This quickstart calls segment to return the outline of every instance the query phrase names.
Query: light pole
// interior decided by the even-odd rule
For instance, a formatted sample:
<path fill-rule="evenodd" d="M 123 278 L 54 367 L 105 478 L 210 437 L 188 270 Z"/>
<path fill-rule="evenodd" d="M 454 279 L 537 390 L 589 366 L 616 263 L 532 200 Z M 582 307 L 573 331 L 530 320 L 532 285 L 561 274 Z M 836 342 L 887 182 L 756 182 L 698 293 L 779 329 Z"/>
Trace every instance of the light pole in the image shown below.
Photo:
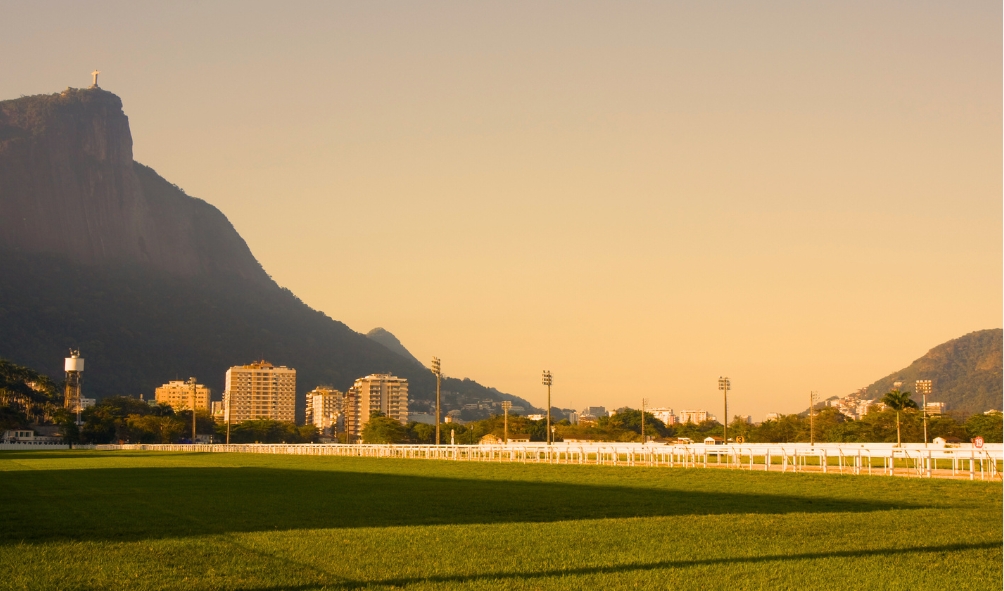
<path fill-rule="evenodd" d="M 507 446 L 508 440 L 508 433 L 507 420 L 508 412 L 512 405 L 511 401 L 506 400 L 501 403 L 502 408 L 504 412 L 504 442 Z"/>
<path fill-rule="evenodd" d="M 550 445 L 553 440 L 551 433 L 551 387 L 553 380 L 551 372 L 545 369 L 542 374 L 542 384 L 547 386 L 548 391 L 547 406 L 547 412 L 546 435 L 547 443 Z"/>
<path fill-rule="evenodd" d="M 921 393 L 923 397 L 922 401 L 923 405 L 923 416 L 924 438 L 925 448 L 928 444 L 928 428 L 927 399 L 928 394 L 930 394 L 932 389 L 932 380 L 917 380 L 915 384 L 917 392 Z"/>
<path fill-rule="evenodd" d="M 441 363 L 439 357 L 433 357 L 432 362 L 432 372 L 436 377 L 436 412 L 435 445 L 440 445 L 441 399 L 440 395 L 441 383 Z"/>
<path fill-rule="evenodd" d="M 191 388 L 192 410 L 192 444 L 196 444 L 196 383 L 197 381 L 195 377 L 190 377 L 188 382 Z"/>
<path fill-rule="evenodd" d="M 727 428 L 728 421 L 727 400 L 727 394 L 730 387 L 730 381 L 728 377 L 720 377 L 718 381 L 720 391 L 723 391 L 724 399 L 724 413 L 725 415 L 723 425 L 724 444 L 728 445 Z"/>
<path fill-rule="evenodd" d="M 810 446 L 814 446 L 814 408 L 818 395 L 818 391 L 810 391 L 810 407 L 809 411 L 810 425 Z"/>
<path fill-rule="evenodd" d="M 647 399 L 643 398 L 641 408 L 641 432 L 642 442 L 644 445 L 646 441 L 645 438 L 645 416 L 646 400 Z"/>

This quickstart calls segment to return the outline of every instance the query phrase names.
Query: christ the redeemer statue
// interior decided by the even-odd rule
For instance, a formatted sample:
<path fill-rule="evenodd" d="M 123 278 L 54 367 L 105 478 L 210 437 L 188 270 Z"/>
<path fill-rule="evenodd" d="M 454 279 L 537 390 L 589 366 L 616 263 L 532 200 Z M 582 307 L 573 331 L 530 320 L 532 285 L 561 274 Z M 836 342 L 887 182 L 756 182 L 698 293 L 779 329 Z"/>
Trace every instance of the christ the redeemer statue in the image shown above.
<path fill-rule="evenodd" d="M 94 88 L 98 87 L 98 76 L 101 72 L 97 70 L 92 71 L 93 81 L 92 87 Z"/>

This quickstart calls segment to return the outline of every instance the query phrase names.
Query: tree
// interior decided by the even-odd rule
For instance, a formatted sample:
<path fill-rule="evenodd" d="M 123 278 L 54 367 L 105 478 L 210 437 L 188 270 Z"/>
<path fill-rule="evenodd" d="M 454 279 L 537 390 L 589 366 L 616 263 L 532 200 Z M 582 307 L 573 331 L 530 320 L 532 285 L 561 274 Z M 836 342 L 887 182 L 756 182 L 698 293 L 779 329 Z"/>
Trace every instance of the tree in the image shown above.
<path fill-rule="evenodd" d="M 1000 443 L 1004 442 L 1004 423 L 1001 411 L 993 411 L 987 414 L 978 414 L 970 416 L 965 423 L 965 429 L 969 439 L 978 436 L 983 437 L 985 442 L 990 443 Z"/>
<path fill-rule="evenodd" d="M 892 409 L 896 412 L 897 440 L 897 447 L 901 447 L 900 413 L 908 408 L 917 409 L 917 404 L 911 398 L 911 392 L 902 392 L 898 390 L 892 390 L 883 397 L 882 402 Z"/>
<path fill-rule="evenodd" d="M 362 436 L 365 443 L 400 443 L 406 441 L 408 437 L 408 432 L 406 428 L 400 421 L 382 414 L 377 414 L 370 417 L 362 431 Z"/>

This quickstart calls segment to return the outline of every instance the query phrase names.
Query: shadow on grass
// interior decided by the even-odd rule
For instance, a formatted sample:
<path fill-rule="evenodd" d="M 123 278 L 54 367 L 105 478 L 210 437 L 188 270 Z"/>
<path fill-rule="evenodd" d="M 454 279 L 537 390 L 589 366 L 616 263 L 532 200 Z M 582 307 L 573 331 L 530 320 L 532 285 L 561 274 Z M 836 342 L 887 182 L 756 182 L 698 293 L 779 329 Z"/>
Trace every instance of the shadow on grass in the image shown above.
<path fill-rule="evenodd" d="M 1000 549 L 1000 542 L 977 543 L 883 549 L 854 550 L 741 557 L 725 557 L 685 560 L 672 560 L 644 563 L 631 563 L 619 565 L 575 568 L 525 572 L 500 572 L 466 575 L 448 575 L 424 577 L 401 577 L 362 581 L 347 579 L 331 575 L 332 581 L 296 586 L 268 587 L 243 587 L 241 591 L 276 591 L 280 590 L 307 591 L 318 589 L 361 589 L 375 586 L 402 587 L 422 583 L 460 584 L 479 582 L 527 581 L 556 577 L 616 574 L 712 565 L 730 565 L 834 559 L 903 556 L 909 560 L 922 559 L 924 555 L 976 550 Z"/>
<path fill-rule="evenodd" d="M 161 468 L 34 470 L 0 472 L 0 544 L 65 540 L 99 540 L 120 541 L 255 531 L 519 522 L 547 522 L 586 519 L 685 515 L 861 512 L 920 506 L 900 503 L 727 492 L 695 492 L 626 487 L 516 481 L 470 480 L 404 475 L 246 467 L 189 469 Z"/>

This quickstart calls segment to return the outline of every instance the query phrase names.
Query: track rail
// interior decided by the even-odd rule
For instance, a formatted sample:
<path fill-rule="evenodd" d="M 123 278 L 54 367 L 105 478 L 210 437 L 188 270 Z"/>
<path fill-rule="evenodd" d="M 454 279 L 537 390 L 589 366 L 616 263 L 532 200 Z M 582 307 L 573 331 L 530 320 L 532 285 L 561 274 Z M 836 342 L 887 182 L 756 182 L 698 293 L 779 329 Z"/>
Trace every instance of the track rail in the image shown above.
<path fill-rule="evenodd" d="M 907 444 L 901 447 L 888 444 L 790 444 L 668 445 L 609 443 L 557 443 L 549 446 L 541 442 L 503 445 L 471 445 L 351 444 L 143 444 L 95 445 L 96 450 L 131 450 L 177 452 L 234 453 L 447 460 L 452 461 L 664 467 L 673 468 L 709 468 L 780 472 L 895 476 L 981 480 L 1001 480 L 1004 467 L 1004 444 L 988 444 L 980 450 L 968 444 L 957 447 L 925 447 L 921 444 Z"/>

